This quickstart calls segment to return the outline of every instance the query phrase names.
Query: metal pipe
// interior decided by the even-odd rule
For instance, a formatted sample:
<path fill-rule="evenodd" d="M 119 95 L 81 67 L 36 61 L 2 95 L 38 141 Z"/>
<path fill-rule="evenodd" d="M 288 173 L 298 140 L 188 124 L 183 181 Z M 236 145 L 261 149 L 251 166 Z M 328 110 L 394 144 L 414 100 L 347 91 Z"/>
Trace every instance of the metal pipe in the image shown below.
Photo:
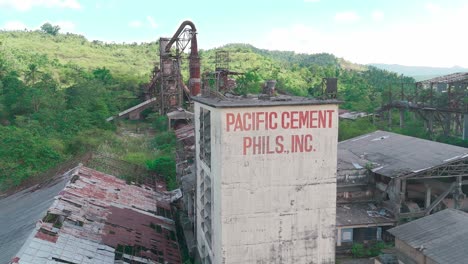
<path fill-rule="evenodd" d="M 201 89 L 200 68 L 200 59 L 198 55 L 198 48 L 196 34 L 197 34 L 195 25 L 191 21 L 187 21 L 182 22 L 182 23 L 174 35 L 171 39 L 167 44 L 165 48 L 165 52 L 169 52 L 172 46 L 179 36 L 183 31 L 186 26 L 190 26 L 192 30 L 191 46 L 191 50 L 189 58 L 189 69 L 190 73 L 189 86 L 191 96 L 196 96 L 200 94 Z"/>

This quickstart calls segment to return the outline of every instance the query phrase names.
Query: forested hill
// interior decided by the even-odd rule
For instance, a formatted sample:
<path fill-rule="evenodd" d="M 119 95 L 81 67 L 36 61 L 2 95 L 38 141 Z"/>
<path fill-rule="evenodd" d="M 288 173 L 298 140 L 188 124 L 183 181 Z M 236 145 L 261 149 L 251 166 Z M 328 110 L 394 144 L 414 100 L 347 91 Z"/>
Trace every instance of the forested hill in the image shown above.
<path fill-rule="evenodd" d="M 130 44 L 112 44 L 88 40 L 82 36 L 71 34 L 52 34 L 41 31 L 0 31 L 0 188 L 19 184 L 25 179 L 50 168 L 77 154 L 94 149 L 104 142 L 112 145 L 114 125 L 106 122 L 106 118 L 138 103 L 142 85 L 148 82 L 155 63 L 159 63 L 158 43 Z M 250 45 L 232 44 L 219 48 L 230 52 L 230 70 L 246 73 L 238 77 L 238 93 L 257 93 L 266 79 L 276 79 L 278 92 L 304 96 L 320 95 L 322 77 L 339 77 L 339 97 L 345 101 L 341 108 L 370 111 L 380 106 L 385 89 L 396 82 L 400 82 L 402 77 L 397 74 L 371 67 L 366 68 L 346 61 L 329 54 L 297 54 L 290 52 L 260 50 Z M 216 49 L 199 51 L 202 61 L 202 71 L 214 70 Z M 185 81 L 187 76 L 187 60 L 182 64 Z M 360 131 L 371 128 L 359 126 Z M 340 123 L 340 129 L 347 127 Z M 348 133 L 348 137 L 356 134 Z"/>
<path fill-rule="evenodd" d="M 342 69 L 362 71 L 369 69 L 366 66 L 357 64 L 347 61 L 342 58 L 337 58 L 332 54 L 326 53 L 310 54 L 296 53 L 292 51 L 284 51 L 272 50 L 260 49 L 253 46 L 249 44 L 228 44 L 220 48 L 225 49 L 240 49 L 244 48 L 249 49 L 255 53 L 259 54 L 276 61 L 285 64 L 289 66 L 297 65 L 301 67 L 306 67 L 314 65 L 325 67 L 330 67 L 328 66 L 337 67 Z"/>
<path fill-rule="evenodd" d="M 73 34 L 61 34 L 53 35 L 38 31 L 0 31 L 0 51 L 9 68 L 21 73 L 29 72 L 31 67 L 43 73 L 49 74 L 63 88 L 72 86 L 76 80 L 75 75 L 80 71 L 91 71 L 98 68 L 106 68 L 113 76 L 121 81 L 133 82 L 129 85 L 148 82 L 150 74 L 154 64 L 159 62 L 157 43 L 129 44 L 114 44 L 97 41 L 89 41 L 82 36 Z M 305 96 L 318 91 L 323 77 L 338 77 L 340 81 L 340 89 L 346 90 L 352 78 L 353 84 L 360 80 L 362 89 L 382 89 L 378 85 L 395 82 L 399 78 L 397 74 L 355 64 L 330 54 L 299 54 L 289 51 L 271 51 L 256 48 L 248 44 L 229 44 L 217 49 L 205 50 L 200 51 L 202 62 L 202 71 L 214 70 L 215 56 L 216 50 L 220 49 L 230 51 L 230 66 L 231 70 L 247 73 L 247 79 L 254 80 L 254 87 L 266 79 L 276 79 L 279 90 L 288 93 Z M 360 106 L 355 104 L 345 105 L 345 107 L 360 110 L 370 110 L 376 105 L 371 105 L 362 109 L 365 103 Z M 187 63 L 182 64 L 184 68 L 183 75 L 187 77 Z M 369 77 L 372 82 L 364 82 Z"/>

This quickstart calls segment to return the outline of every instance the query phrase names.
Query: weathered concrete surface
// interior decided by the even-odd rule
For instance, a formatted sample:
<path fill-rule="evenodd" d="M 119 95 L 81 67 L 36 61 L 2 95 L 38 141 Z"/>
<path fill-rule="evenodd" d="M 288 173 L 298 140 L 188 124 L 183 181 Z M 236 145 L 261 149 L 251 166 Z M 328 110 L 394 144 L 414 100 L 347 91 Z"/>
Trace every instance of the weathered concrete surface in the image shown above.
<path fill-rule="evenodd" d="M 211 111 L 211 167 L 200 159 L 200 133 L 196 133 L 197 153 L 197 200 L 197 238 L 200 256 L 212 259 L 211 263 L 242 264 L 253 263 L 334 263 L 335 252 L 336 182 L 338 110 L 337 105 L 301 105 L 217 108 L 195 102 L 195 132 L 200 131 L 200 120 L 201 108 Z M 203 201 L 207 195 L 212 195 L 209 203 Z M 207 181 L 201 175 L 209 175 L 211 180 Z M 210 244 L 210 231 L 212 235 Z"/>
<path fill-rule="evenodd" d="M 11 259 L 19 250 L 33 230 L 37 221 L 41 219 L 52 203 L 54 198 L 65 186 L 68 180 L 68 176 L 61 176 L 50 181 L 42 186 L 35 186 L 4 198 L 0 199 L 0 264 L 7 264 Z"/>

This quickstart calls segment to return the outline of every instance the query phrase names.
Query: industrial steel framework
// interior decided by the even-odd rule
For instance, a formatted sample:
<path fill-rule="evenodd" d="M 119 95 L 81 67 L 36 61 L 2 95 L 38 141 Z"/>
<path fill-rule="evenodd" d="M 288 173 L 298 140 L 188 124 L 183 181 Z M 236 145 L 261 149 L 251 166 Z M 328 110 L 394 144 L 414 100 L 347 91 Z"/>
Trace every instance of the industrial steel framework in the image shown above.
<path fill-rule="evenodd" d="M 396 193 L 400 198 L 397 207 L 398 209 L 405 200 L 407 181 L 410 180 L 417 180 L 434 179 L 449 178 L 454 179 L 445 191 L 433 200 L 431 198 L 431 190 L 429 186 L 426 186 L 426 199 L 425 203 L 426 205 L 424 209 L 416 212 L 400 213 L 398 210 L 395 215 L 401 220 L 404 219 L 421 217 L 430 214 L 448 195 L 452 196 L 455 202 L 455 208 L 459 210 L 461 201 L 466 198 L 466 194 L 463 193 L 462 186 L 468 185 L 468 154 L 465 155 L 426 170 L 416 172 L 406 173 L 403 172 L 398 176 L 391 180 L 396 187 L 397 193 Z"/>
<path fill-rule="evenodd" d="M 387 112 L 389 125 L 392 126 L 391 113 L 392 109 L 398 109 L 400 112 L 400 127 L 404 127 L 404 111 L 407 110 L 414 112 L 424 120 L 427 131 L 431 134 L 434 132 L 434 125 L 438 124 L 442 129 L 445 136 L 453 134 L 453 132 L 458 135 L 462 134 L 464 139 L 468 139 L 468 103 L 465 98 L 468 98 L 468 73 L 456 73 L 420 82 L 412 83 L 399 83 L 400 89 L 400 93 L 399 100 L 394 100 L 391 87 L 389 87 L 387 103 L 380 108 L 379 112 Z M 443 94 L 446 94 L 446 99 L 444 103 L 435 105 L 434 100 L 435 95 L 434 88 L 438 88 Z M 407 86 L 414 87 L 413 91 L 404 90 Z"/>
<path fill-rule="evenodd" d="M 218 97 L 222 99 L 225 98 L 222 92 L 226 92 L 235 87 L 235 82 L 234 84 L 230 83 L 229 76 L 232 75 L 242 75 L 242 73 L 230 71 L 229 66 L 230 59 L 228 51 L 222 50 L 217 50 L 215 57 L 215 71 L 211 72 L 204 72 L 203 77 L 202 96 L 213 96 Z"/>
<path fill-rule="evenodd" d="M 159 50 L 160 56 L 160 68 L 155 66 L 152 75 L 151 80 L 147 87 L 146 100 L 156 97 L 158 98 L 155 103 L 160 114 L 165 114 L 170 111 L 181 107 L 185 97 L 189 100 L 191 96 L 196 96 L 200 94 L 200 59 L 198 55 L 198 50 L 196 34 L 197 34 L 195 25 L 190 21 L 184 21 L 180 26 L 172 38 L 160 38 L 159 42 L 160 46 Z M 190 76 L 188 88 L 183 82 L 181 72 L 181 61 L 184 50 L 190 45 L 189 66 Z"/>

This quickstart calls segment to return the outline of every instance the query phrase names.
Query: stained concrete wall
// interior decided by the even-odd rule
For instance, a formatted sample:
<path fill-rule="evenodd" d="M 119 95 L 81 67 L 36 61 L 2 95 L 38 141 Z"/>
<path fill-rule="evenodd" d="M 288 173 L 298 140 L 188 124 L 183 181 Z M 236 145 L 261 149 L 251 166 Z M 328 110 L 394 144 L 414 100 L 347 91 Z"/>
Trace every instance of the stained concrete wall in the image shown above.
<path fill-rule="evenodd" d="M 419 264 L 426 264 L 426 257 L 421 252 L 414 248 L 409 245 L 403 241 L 398 239 L 395 239 L 395 248 L 401 252 L 403 254 L 408 257 L 415 262 Z"/>
<path fill-rule="evenodd" d="M 237 108 L 212 108 L 195 102 L 197 156 L 197 172 L 208 169 L 199 157 L 199 119 L 200 107 L 211 110 L 212 160 L 209 172 L 211 176 L 213 197 L 212 208 L 213 247 L 208 250 L 213 263 L 334 263 L 335 251 L 336 182 L 338 109 L 337 105 L 280 106 Z M 253 129 L 231 118 L 257 112 L 276 113 L 270 121 L 277 122 L 276 128 L 266 127 L 262 124 Z M 295 112 L 328 110 L 326 125 L 320 128 L 308 128 L 298 124 Z M 199 252 L 206 243 L 201 231 L 200 223 L 197 219 L 197 237 Z M 294 154 L 291 144 L 293 135 L 304 140 L 302 148 L 296 146 Z M 262 144 L 255 153 L 248 143 L 255 138 Z M 201 205 L 197 204 L 198 218 Z M 297 124 L 291 128 L 291 122 Z M 282 123 L 289 123 L 284 128 Z"/>

